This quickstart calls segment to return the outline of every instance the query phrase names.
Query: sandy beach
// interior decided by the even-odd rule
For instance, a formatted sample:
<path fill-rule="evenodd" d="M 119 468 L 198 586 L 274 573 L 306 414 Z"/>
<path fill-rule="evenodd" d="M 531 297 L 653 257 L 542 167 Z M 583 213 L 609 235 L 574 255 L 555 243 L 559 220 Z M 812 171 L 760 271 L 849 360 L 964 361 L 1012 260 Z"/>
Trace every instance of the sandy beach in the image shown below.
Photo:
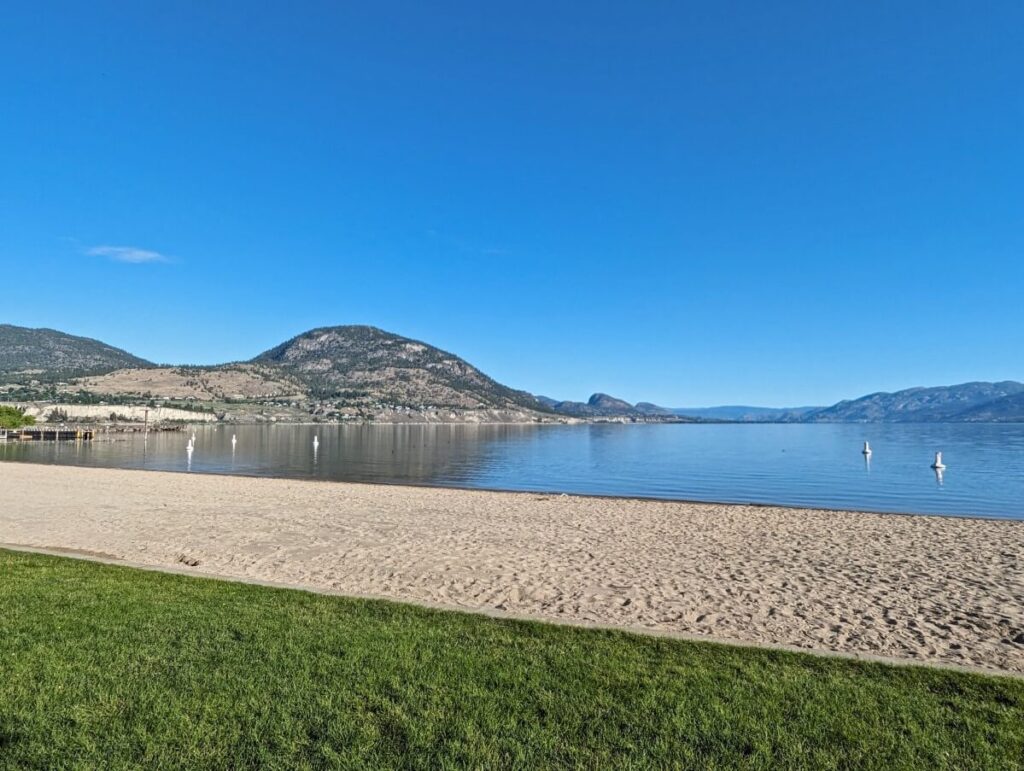
<path fill-rule="evenodd" d="M 456 608 L 751 643 L 779 645 L 1024 673 L 1024 523 L 1019 522 L 582 497 L 316 482 L 0 463 L 0 544 L 89 555 L 141 565 Z"/>

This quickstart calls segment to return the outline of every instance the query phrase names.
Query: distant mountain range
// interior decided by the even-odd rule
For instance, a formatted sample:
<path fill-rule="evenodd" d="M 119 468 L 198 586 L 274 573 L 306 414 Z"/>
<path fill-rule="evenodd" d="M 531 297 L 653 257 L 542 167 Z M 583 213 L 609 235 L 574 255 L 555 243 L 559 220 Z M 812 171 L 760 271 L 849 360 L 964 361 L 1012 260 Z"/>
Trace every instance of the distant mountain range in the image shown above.
<path fill-rule="evenodd" d="M 880 392 L 849 401 L 843 401 L 831 407 L 812 412 L 804 416 L 804 420 L 810 422 L 937 422 L 1024 421 L 1024 383 L 1012 381 L 992 382 L 973 382 L 951 386 L 907 389 L 892 393 Z"/>
<path fill-rule="evenodd" d="M 993 382 L 977 382 L 928 388 L 918 387 L 891 393 L 879 392 L 851 400 L 844 400 L 830 407 L 767 408 L 746 406 L 725 406 L 701 408 L 666 408 L 644 402 L 633 404 L 602 394 L 595 394 L 588 403 L 562 402 L 538 396 L 554 410 L 580 416 L 595 416 L 604 414 L 633 415 L 671 415 L 709 421 L 748 422 L 860 423 L 881 422 L 1024 422 L 1024 383 L 1012 381 Z"/>
<path fill-rule="evenodd" d="M 587 402 L 561 401 L 543 396 L 533 397 L 539 402 L 553 411 L 565 415 L 584 418 L 593 417 L 626 417 L 633 416 L 656 417 L 674 417 L 673 411 L 647 403 L 630 404 L 629 402 L 601 393 L 594 393 Z"/>
<path fill-rule="evenodd" d="M 459 357 L 428 344 L 368 326 L 356 325 L 316 328 L 295 337 L 247 361 L 215 366 L 159 366 L 105 343 L 52 330 L 0 325 L 0 381 L 9 393 L 44 393 L 53 400 L 71 394 L 116 398 L 121 403 L 144 398 L 183 399 L 212 402 L 286 403 L 307 413 L 330 417 L 347 408 L 350 415 L 369 417 L 381 411 L 436 414 L 439 409 L 457 411 L 460 416 L 488 411 L 492 420 L 605 419 L 658 421 L 803 422 L 1024 422 L 1024 382 L 984 382 L 876 393 L 826 407 L 767 408 L 751 406 L 672 408 L 644 402 L 634 404 L 604 393 L 594 393 L 585 403 L 538 396 L 500 384 Z"/>
<path fill-rule="evenodd" d="M 748 422 L 798 422 L 809 414 L 824 409 L 819 407 L 772 408 L 749 406 L 718 406 L 703 408 L 673 408 L 672 413 L 679 415 L 683 415 L 712 420 Z"/>

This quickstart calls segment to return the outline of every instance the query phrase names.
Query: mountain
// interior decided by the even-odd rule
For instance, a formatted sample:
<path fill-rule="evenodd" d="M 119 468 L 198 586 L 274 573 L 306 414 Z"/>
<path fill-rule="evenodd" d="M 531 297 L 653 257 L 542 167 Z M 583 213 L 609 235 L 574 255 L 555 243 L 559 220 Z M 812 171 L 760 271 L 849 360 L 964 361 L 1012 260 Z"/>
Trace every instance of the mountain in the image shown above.
<path fill-rule="evenodd" d="M 93 339 L 75 336 L 47 328 L 36 329 L 0 324 L 0 374 L 8 380 L 24 380 L 28 379 L 51 380 L 79 376 L 104 374 L 120 369 L 134 367 L 152 367 L 151 363 L 122 350 Z"/>
<path fill-rule="evenodd" d="M 665 420 L 696 421 L 781 422 L 798 422 L 804 415 L 822 409 L 818 407 L 772 408 L 737 406 L 728 406 L 701 408 L 667 408 L 648 402 L 639 402 L 634 405 L 603 393 L 594 393 L 587 402 L 561 401 L 542 396 L 536 397 L 538 401 L 558 413 L 575 417 L 631 417 L 660 418 Z"/>
<path fill-rule="evenodd" d="M 674 408 L 670 411 L 674 414 L 714 420 L 748 422 L 798 422 L 808 414 L 820 411 L 822 407 L 773 408 L 735 405 L 698 408 Z"/>
<path fill-rule="evenodd" d="M 669 408 L 665 408 L 649 402 L 639 402 L 634 405 L 634 409 L 645 415 L 652 415 L 669 417 L 679 414 Z"/>
<path fill-rule="evenodd" d="M 993 401 L 972 407 L 958 414 L 958 420 L 966 422 L 1024 422 L 1024 392 L 1018 392 Z"/>
<path fill-rule="evenodd" d="M 630 403 L 603 393 L 594 393 L 588 401 L 588 406 L 597 411 L 603 414 L 618 413 L 627 413 L 634 411 L 634 407 Z"/>
<path fill-rule="evenodd" d="M 314 398 L 371 399 L 375 402 L 409 406 L 434 406 L 467 409 L 523 409 L 547 412 L 546 406 L 530 394 L 501 385 L 459 357 L 422 342 L 393 334 L 371 326 L 335 326 L 315 329 L 301 334 L 254 358 L 251 363 L 276 366 L 306 385 Z"/>
<path fill-rule="evenodd" d="M 665 408 L 649 402 L 631 403 L 604 393 L 595 393 L 585 402 L 556 400 L 503 386 L 451 352 L 370 326 L 323 327 L 305 332 L 246 362 L 206 367 L 158 367 L 145 360 L 99 341 L 48 329 L 34 329 L 0 324 L 0 382 L 8 399 L 71 402 L 77 404 L 131 404 L 178 399 L 210 405 L 249 405 L 232 410 L 262 419 L 348 419 L 461 421 L 466 420 L 517 421 L 549 420 L 561 415 L 570 418 L 682 422 L 708 420 L 757 422 L 1024 422 L 1024 382 L 983 382 L 875 393 L 827 407 L 767 408 L 743 406 L 696 408 Z"/>
<path fill-rule="evenodd" d="M 640 402 L 635 405 L 604 393 L 595 393 L 585 402 L 555 400 L 544 396 L 536 396 L 537 401 L 556 413 L 579 418 L 658 418 L 673 422 L 691 422 L 692 418 L 675 414 L 672 410 L 647 402 Z"/>
<path fill-rule="evenodd" d="M 558 413 L 575 417 L 588 417 L 637 416 L 643 414 L 641 411 L 628 402 L 603 393 L 594 393 L 586 403 L 573 401 L 559 401 L 546 397 L 535 397 L 538 401 Z"/>
<path fill-rule="evenodd" d="M 587 402 L 559 401 L 545 397 L 536 398 L 556 413 L 581 418 L 620 417 L 708 421 L 793 423 L 802 422 L 1024 422 L 1024 383 L 1012 381 L 997 382 L 973 382 L 950 386 L 911 388 L 892 393 L 879 392 L 851 400 L 844 400 L 830 407 L 814 407 L 772 408 L 737 405 L 696 408 L 666 408 L 647 402 L 633 404 L 601 393 L 594 394 Z"/>
<path fill-rule="evenodd" d="M 927 422 L 983 420 L 985 415 L 998 415 L 1000 420 L 1024 420 L 1024 413 L 1021 394 L 1024 394 L 1024 383 L 1012 381 L 996 382 L 973 382 L 950 386 L 907 389 L 892 393 L 882 392 L 872 394 L 853 400 L 842 401 L 831 407 L 816 411 L 802 418 L 807 422 Z"/>

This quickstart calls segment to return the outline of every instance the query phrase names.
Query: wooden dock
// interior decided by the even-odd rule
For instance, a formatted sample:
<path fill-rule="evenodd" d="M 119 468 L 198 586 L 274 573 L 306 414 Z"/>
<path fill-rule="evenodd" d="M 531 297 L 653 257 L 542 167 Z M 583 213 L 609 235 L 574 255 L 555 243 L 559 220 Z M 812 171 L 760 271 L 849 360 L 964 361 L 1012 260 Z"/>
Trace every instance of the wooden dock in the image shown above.
<path fill-rule="evenodd" d="M 18 429 L 0 429 L 0 441 L 87 441 L 93 439 L 94 431 L 90 429 L 81 429 L 34 427 L 27 427 Z"/>

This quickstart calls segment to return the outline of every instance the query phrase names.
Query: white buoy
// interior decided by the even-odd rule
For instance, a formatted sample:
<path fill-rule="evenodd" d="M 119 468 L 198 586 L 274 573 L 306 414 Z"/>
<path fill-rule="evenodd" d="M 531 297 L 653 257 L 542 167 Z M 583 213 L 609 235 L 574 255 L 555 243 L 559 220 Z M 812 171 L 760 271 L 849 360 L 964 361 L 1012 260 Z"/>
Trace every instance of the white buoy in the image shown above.
<path fill-rule="evenodd" d="M 866 456 L 871 456 L 872 452 L 868 441 L 865 441 L 863 447 L 862 454 Z"/>
<path fill-rule="evenodd" d="M 190 439 L 187 444 L 186 448 L 189 453 L 193 452 L 194 446 L 194 440 Z"/>
<path fill-rule="evenodd" d="M 237 443 L 237 440 L 236 435 L 233 434 L 232 437 L 231 442 L 233 450 L 234 450 Z"/>
<path fill-rule="evenodd" d="M 946 468 L 942 460 L 942 452 L 936 452 L 934 461 L 930 468 L 937 470 L 942 470 Z"/>
<path fill-rule="evenodd" d="M 319 445 L 319 441 L 317 436 L 314 436 L 313 443 L 314 450 L 316 450 L 317 449 Z"/>

